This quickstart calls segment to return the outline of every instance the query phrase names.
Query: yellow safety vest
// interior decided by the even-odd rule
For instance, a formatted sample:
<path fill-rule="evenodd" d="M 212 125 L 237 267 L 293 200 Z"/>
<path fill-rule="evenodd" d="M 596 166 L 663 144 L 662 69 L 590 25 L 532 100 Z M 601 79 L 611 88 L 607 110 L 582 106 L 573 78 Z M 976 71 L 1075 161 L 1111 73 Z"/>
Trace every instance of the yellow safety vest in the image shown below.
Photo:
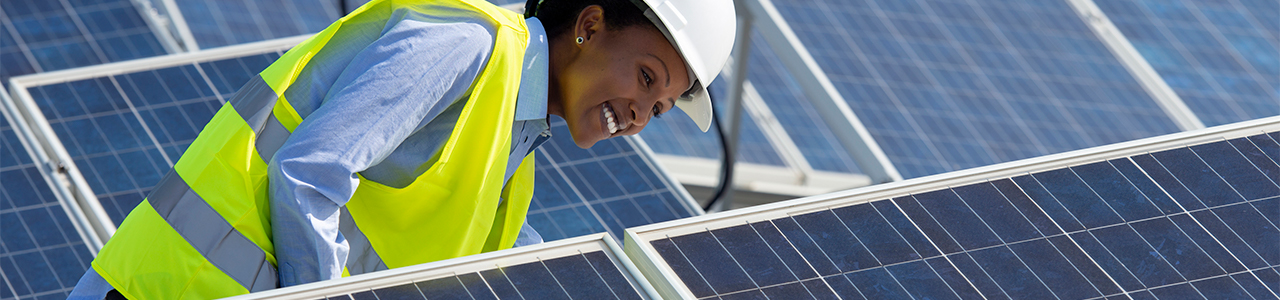
<path fill-rule="evenodd" d="M 346 206 L 349 216 L 385 265 L 394 268 L 507 248 L 514 243 L 525 217 L 533 189 L 533 155 L 527 156 L 504 186 L 503 179 L 510 149 L 512 126 L 524 52 L 529 41 L 524 17 L 481 0 L 374 0 L 295 47 L 262 72 L 223 106 L 153 192 L 129 214 L 92 264 L 93 269 L 124 296 L 131 299 L 213 299 L 275 288 L 278 284 L 270 229 L 267 166 L 271 157 L 303 119 L 284 96 L 307 67 L 328 62 L 311 59 L 323 55 L 330 40 L 352 41 L 357 27 L 384 26 L 396 12 L 406 10 L 443 19 L 464 18 L 487 21 L 495 36 L 492 54 L 470 88 L 469 97 L 452 132 L 429 169 L 405 188 L 393 188 L 361 178 L 359 187 Z"/>

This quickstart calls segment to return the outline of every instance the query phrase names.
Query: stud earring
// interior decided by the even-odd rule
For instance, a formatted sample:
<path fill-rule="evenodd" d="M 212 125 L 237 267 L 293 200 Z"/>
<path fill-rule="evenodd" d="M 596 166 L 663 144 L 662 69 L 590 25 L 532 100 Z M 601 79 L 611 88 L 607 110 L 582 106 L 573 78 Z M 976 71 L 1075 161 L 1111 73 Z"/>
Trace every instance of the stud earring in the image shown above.
<path fill-rule="evenodd" d="M 580 36 L 576 38 L 576 43 L 580 45 L 584 42 L 584 38 Z"/>

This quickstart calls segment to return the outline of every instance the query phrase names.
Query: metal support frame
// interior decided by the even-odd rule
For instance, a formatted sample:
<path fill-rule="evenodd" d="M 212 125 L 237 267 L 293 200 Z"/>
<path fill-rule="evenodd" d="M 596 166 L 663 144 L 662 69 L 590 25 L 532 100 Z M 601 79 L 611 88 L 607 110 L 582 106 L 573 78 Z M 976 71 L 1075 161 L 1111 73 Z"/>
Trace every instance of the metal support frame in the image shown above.
<path fill-rule="evenodd" d="M 159 4 L 160 8 L 157 8 L 161 15 L 167 17 L 169 24 L 166 31 L 171 35 L 176 35 L 175 39 L 180 46 L 187 52 L 195 52 L 201 50 L 197 42 L 186 21 L 184 16 L 174 0 L 150 0 Z"/>
<path fill-rule="evenodd" d="M 131 2 L 135 7 L 161 44 L 169 54 L 186 52 L 181 43 L 175 39 L 174 35 L 170 32 L 171 26 L 171 20 L 162 14 L 147 0 L 132 0 Z"/>
<path fill-rule="evenodd" d="M 876 183 L 901 181 L 902 177 L 892 163 L 883 152 L 869 132 L 850 108 L 826 74 L 812 57 L 789 26 L 769 0 L 745 0 L 745 8 L 758 18 L 756 24 L 756 28 L 764 38 L 802 89 L 806 97 L 812 104 L 840 143 L 851 155 L 861 169 Z"/>
<path fill-rule="evenodd" d="M 1006 178 L 1041 171 L 1081 165 L 1156 151 L 1280 131 L 1280 116 L 1270 117 L 1197 130 L 1176 133 L 1144 139 L 1049 155 L 883 184 L 816 196 L 740 209 L 727 212 L 648 225 L 627 229 L 624 249 L 662 297 L 672 299 L 693 299 L 693 295 L 650 243 L 651 240 L 678 236 L 830 209 L 977 183 L 999 178 Z"/>
<path fill-rule="evenodd" d="M 31 130 L 28 120 L 30 116 L 24 116 L 8 93 L 4 88 L 0 85 L 0 115 L 9 121 L 10 126 L 18 137 L 21 144 L 39 170 L 42 178 L 51 189 L 55 198 L 68 216 L 72 224 L 92 255 L 96 255 L 109 237 L 108 228 L 100 228 L 100 223 L 91 221 L 86 211 L 95 211 L 94 207 L 84 205 L 87 201 L 80 201 L 76 194 L 63 187 L 62 183 L 67 181 L 68 175 L 63 165 L 53 162 L 47 154 L 47 144 L 40 143 L 40 138 Z M 101 211 L 101 207 L 97 206 L 97 211 Z"/>
<path fill-rule="evenodd" d="M 728 120 L 722 120 L 719 125 L 728 124 L 727 128 L 722 126 L 724 137 L 724 153 L 722 159 L 724 164 L 732 165 L 736 160 L 737 151 L 741 128 L 741 122 L 743 107 L 743 93 L 750 48 L 750 40 L 753 17 L 748 10 L 736 9 L 737 19 L 737 33 L 733 50 L 733 56 L 732 75 L 728 78 L 731 82 L 729 89 L 729 96 L 726 107 Z M 723 190 L 718 199 L 711 199 L 715 202 L 707 212 L 719 212 L 732 207 L 732 194 L 734 189 L 733 174 L 723 171 L 728 170 L 732 172 L 732 167 L 722 165 L 721 183 Z M 741 6 L 745 0 L 735 0 L 735 6 Z"/>
<path fill-rule="evenodd" d="M 611 236 L 605 233 L 584 236 L 492 252 L 353 276 L 226 298 L 228 300 L 272 299 L 313 299 L 346 294 L 424 281 L 526 263 L 534 263 L 545 260 L 597 251 L 603 251 L 619 268 L 629 282 L 646 299 L 662 299 Z"/>
<path fill-rule="evenodd" d="M 1206 128 L 1204 124 L 1171 88 L 1106 15 L 1092 0 L 1066 0 L 1078 15 L 1094 32 L 1100 39 L 1142 86 L 1175 124 L 1184 131 Z"/>
<path fill-rule="evenodd" d="M 9 118 L 16 128 L 29 128 L 30 134 L 18 134 L 34 161 L 48 163 L 40 168 L 41 174 L 52 182 L 51 186 L 62 202 L 76 204 L 63 206 L 81 211 L 72 218 L 83 217 L 83 220 L 72 220 L 84 223 L 86 240 L 95 253 L 116 230 L 116 225 L 108 216 L 77 166 L 28 91 L 32 87 L 176 66 L 183 65 L 193 65 L 198 69 L 200 62 L 271 52 L 282 53 L 310 36 L 306 35 L 225 47 L 193 53 L 176 54 L 28 75 L 10 78 L 9 88 L 13 99 L 5 99 L 5 107 L 16 118 Z"/>

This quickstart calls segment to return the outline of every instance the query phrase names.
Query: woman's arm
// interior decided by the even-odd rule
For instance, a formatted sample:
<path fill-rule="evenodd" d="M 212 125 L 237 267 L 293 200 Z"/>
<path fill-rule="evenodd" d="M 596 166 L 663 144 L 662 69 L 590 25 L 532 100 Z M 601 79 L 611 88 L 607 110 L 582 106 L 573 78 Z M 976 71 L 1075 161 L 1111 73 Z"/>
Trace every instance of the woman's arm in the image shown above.
<path fill-rule="evenodd" d="M 359 184 L 357 173 L 379 163 L 403 141 L 447 106 L 463 96 L 487 59 L 492 47 L 493 36 L 481 25 L 469 23 L 436 24 L 403 19 L 357 55 L 338 78 L 321 106 L 305 119 L 275 155 L 269 167 L 273 237 L 281 287 L 340 277 L 350 248 L 338 230 L 339 207 L 348 201 Z"/>

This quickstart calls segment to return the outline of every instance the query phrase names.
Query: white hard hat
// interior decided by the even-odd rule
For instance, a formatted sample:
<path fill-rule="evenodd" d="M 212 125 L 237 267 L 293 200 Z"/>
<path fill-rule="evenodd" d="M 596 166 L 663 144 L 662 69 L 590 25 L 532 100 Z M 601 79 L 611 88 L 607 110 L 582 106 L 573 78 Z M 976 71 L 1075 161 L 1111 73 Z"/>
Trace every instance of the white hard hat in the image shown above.
<path fill-rule="evenodd" d="M 630 0 L 636 3 L 664 34 L 684 59 L 688 67 L 693 86 L 690 92 L 676 102 L 676 106 L 685 112 L 698 126 L 705 133 L 708 129 L 714 116 L 707 88 L 720 72 L 730 56 L 736 34 L 736 15 L 733 0 Z"/>

